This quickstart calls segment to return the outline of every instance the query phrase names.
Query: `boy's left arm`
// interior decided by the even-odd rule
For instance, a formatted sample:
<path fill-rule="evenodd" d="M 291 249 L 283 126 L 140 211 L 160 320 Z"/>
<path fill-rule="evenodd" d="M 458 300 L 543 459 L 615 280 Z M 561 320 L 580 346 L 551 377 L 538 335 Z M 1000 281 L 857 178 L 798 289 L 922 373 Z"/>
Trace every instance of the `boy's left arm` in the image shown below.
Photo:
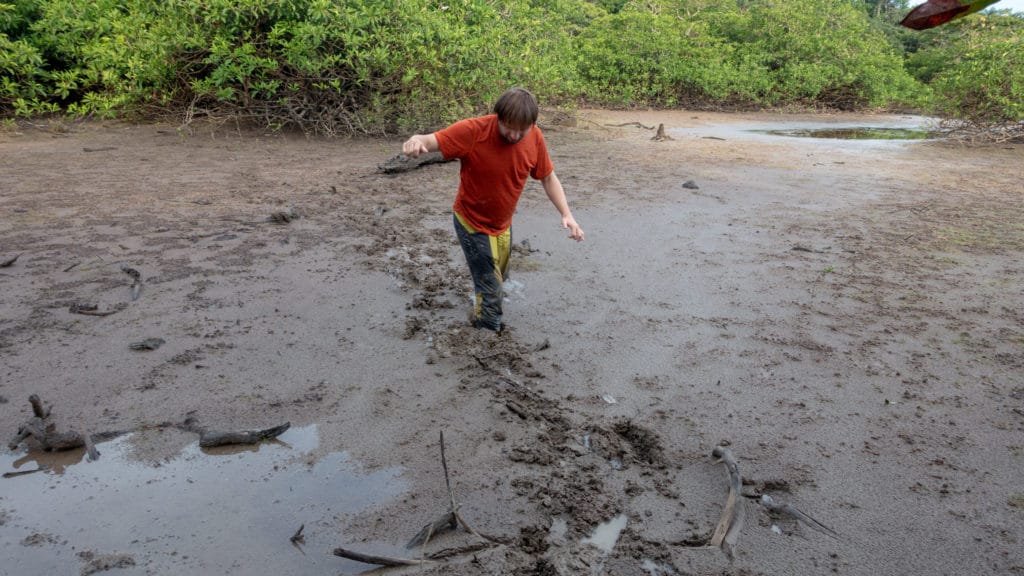
<path fill-rule="evenodd" d="M 584 233 L 582 229 L 575 220 L 568 205 L 564 190 L 556 174 L 553 171 L 541 180 L 544 189 L 549 199 L 556 208 L 561 216 L 562 220 L 562 228 L 570 230 L 569 238 L 579 241 L 584 241 Z"/>

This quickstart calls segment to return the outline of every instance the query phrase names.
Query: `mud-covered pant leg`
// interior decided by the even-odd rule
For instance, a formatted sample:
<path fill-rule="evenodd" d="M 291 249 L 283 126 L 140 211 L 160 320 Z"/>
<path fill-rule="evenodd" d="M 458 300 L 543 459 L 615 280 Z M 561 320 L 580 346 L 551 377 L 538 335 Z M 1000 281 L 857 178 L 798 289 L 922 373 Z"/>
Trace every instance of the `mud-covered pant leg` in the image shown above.
<path fill-rule="evenodd" d="M 508 272 L 509 257 L 511 250 L 511 230 L 499 236 L 493 236 L 479 232 L 469 232 L 456 215 L 453 219 L 455 230 L 466 259 L 473 281 L 476 296 L 474 314 L 476 319 L 481 325 L 496 331 L 500 330 L 502 318 L 503 282 Z"/>

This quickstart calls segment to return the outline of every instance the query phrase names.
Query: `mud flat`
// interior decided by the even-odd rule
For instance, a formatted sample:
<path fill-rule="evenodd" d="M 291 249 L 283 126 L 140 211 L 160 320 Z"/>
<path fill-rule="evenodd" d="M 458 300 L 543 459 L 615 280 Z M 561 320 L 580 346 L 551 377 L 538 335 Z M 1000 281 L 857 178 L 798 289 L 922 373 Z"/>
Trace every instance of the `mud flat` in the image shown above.
<path fill-rule="evenodd" d="M 850 141 L 772 136 L 754 130 L 829 126 L 906 126 L 919 120 L 896 116 L 806 116 L 586 111 L 572 126 L 542 117 L 553 160 L 588 240 L 569 241 L 537 182 L 528 186 L 515 221 L 513 268 L 506 308 L 507 333 L 495 339 L 466 326 L 470 286 L 449 222 L 458 164 L 433 164 L 391 175 L 377 168 L 398 151 L 400 140 L 328 141 L 225 130 L 95 124 L 13 130 L 0 134 L 0 263 L 0 312 L 0 420 L 5 443 L 31 415 L 30 394 L 45 398 L 62 430 L 126 433 L 98 446 L 101 460 L 90 462 L 74 451 L 66 462 L 19 447 L 0 455 L 6 473 L 49 465 L 48 471 L 0 479 L 0 546 L 9 566 L 49 572 L 165 573 L 176 568 L 199 573 L 272 565 L 279 574 L 356 573 L 373 567 L 331 556 L 335 547 L 430 561 L 392 574 L 771 574 L 1013 574 L 1024 570 L 1024 206 L 1019 189 L 1024 146 L 968 148 L 940 141 Z M 230 455 L 201 450 L 183 423 L 226 430 L 257 430 L 290 421 L 293 428 L 272 442 Z M 728 502 L 729 473 L 711 454 L 720 445 L 734 454 L 742 483 L 736 502 L 745 514 L 729 554 L 712 545 Z M 479 533 L 443 530 L 422 546 L 403 548 L 413 535 L 447 511 L 454 495 L 460 515 Z M 123 525 L 156 525 L 143 535 L 85 529 L 97 503 L 118 507 Z M 241 483 L 229 508 L 184 506 L 189 491 L 220 495 L 226 475 Z M 762 494 L 802 512 L 837 534 L 759 504 Z M 187 509 L 194 528 L 159 517 Z M 438 454 L 443 430 L 451 493 Z M 670 138 L 651 140 L 659 123 Z M 220 544 L 202 534 L 232 534 Z M 39 502 L 38 492 L 63 495 Z"/>

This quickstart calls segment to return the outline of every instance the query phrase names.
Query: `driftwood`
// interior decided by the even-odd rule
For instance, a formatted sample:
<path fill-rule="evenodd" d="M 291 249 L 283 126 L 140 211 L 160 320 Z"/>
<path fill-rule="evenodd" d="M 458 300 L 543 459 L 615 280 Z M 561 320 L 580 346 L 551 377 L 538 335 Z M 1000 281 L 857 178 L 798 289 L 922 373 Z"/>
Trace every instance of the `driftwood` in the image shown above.
<path fill-rule="evenodd" d="M 39 472 L 43 472 L 49 470 L 49 466 L 40 466 L 34 469 L 21 471 L 7 472 L 2 475 L 3 478 L 7 479 L 35 473 Z"/>
<path fill-rule="evenodd" d="M 373 564 L 381 566 L 389 566 L 393 567 L 400 566 L 415 566 L 435 563 L 431 560 L 390 557 L 366 554 L 340 547 L 333 550 L 333 555 L 369 564 Z"/>
<path fill-rule="evenodd" d="M 811 528 L 838 540 L 839 535 L 832 529 L 806 514 L 790 504 L 778 503 L 774 501 L 770 495 L 762 494 L 760 501 L 763 506 L 770 511 L 777 513 L 784 514 L 800 522 L 802 522 Z"/>
<path fill-rule="evenodd" d="M 75 431 L 61 432 L 56 432 L 54 424 L 47 422 L 52 410 L 49 406 L 44 406 L 38 395 L 33 394 L 29 398 L 29 402 L 32 408 L 33 416 L 30 420 L 20 426 L 16 434 L 8 444 L 9 449 L 14 450 L 25 440 L 29 438 L 35 439 L 44 451 L 63 451 L 77 448 L 86 445 L 85 437 Z"/>
<path fill-rule="evenodd" d="M 127 308 L 127 303 L 119 303 L 110 308 L 109 310 L 103 311 L 98 310 L 98 306 L 94 304 L 74 303 L 69 308 L 70 313 L 93 316 L 108 316 L 120 312 Z"/>
<path fill-rule="evenodd" d="M 441 461 L 449 497 L 449 510 L 439 518 L 423 527 L 417 535 L 405 547 L 425 546 L 434 534 L 455 529 L 461 524 L 466 531 L 486 542 L 459 549 L 446 551 L 430 555 L 434 559 L 439 559 L 457 555 L 472 553 L 504 543 L 501 539 L 483 535 L 470 526 L 458 511 L 459 506 L 455 498 L 450 478 L 445 451 L 444 432 L 440 432 L 440 441 Z M 364 554 L 343 548 L 335 548 L 334 555 L 366 563 L 375 564 L 382 566 L 412 566 L 432 563 L 432 560 L 385 557 Z"/>
<path fill-rule="evenodd" d="M 440 152 L 430 152 L 425 154 L 420 155 L 416 158 L 409 157 L 402 154 L 397 155 L 378 165 L 378 170 L 386 174 L 392 174 L 410 171 L 426 165 L 440 163 L 448 162 Z"/>
<path fill-rule="evenodd" d="M 4 268 L 9 267 L 15 263 L 18 259 L 22 253 L 20 253 L 8 259 L 0 261 L 0 268 Z"/>
<path fill-rule="evenodd" d="M 120 431 L 91 434 L 81 434 L 75 431 L 57 432 L 53 423 L 47 422 L 51 412 L 51 406 L 44 406 L 38 395 L 32 394 L 29 399 L 33 414 L 31 419 L 19 427 L 18 431 L 8 444 L 9 449 L 14 450 L 26 439 L 33 438 L 44 451 L 62 451 L 85 447 L 88 461 L 96 461 L 101 453 L 95 448 L 95 442 L 107 440 L 122 435 L 125 431 Z M 290 423 L 266 429 L 228 432 L 220 431 L 208 431 L 196 425 L 194 419 L 190 418 L 181 423 L 173 423 L 169 422 L 158 424 L 157 428 L 171 427 L 200 434 L 199 445 L 205 448 L 237 444 L 253 444 L 266 440 L 275 438 L 290 428 Z M 301 527 L 295 536 L 301 538 Z"/>
<path fill-rule="evenodd" d="M 130 343 L 128 348 L 138 351 L 147 351 L 156 350 L 165 343 L 165 340 L 161 338 L 148 338 L 141 341 Z"/>
<path fill-rule="evenodd" d="M 227 445 L 248 444 L 254 444 L 266 440 L 275 438 L 283 433 L 290 428 L 290 423 L 287 422 L 283 425 L 261 430 L 237 431 L 230 432 L 220 431 L 201 431 L 199 443 L 200 447 L 208 448 Z"/>
<path fill-rule="evenodd" d="M 646 126 L 639 122 L 625 122 L 627 123 L 613 124 L 605 124 L 606 126 L 615 127 L 636 126 L 643 129 L 652 130 L 656 127 L 650 126 Z"/>
<path fill-rule="evenodd" d="M 720 446 L 713 450 L 712 455 L 725 465 L 729 475 L 729 491 L 725 507 L 709 543 L 712 546 L 721 548 L 732 561 L 734 557 L 734 549 L 743 525 L 745 515 L 741 498 L 742 482 L 737 463 L 731 451 L 727 448 Z"/>
<path fill-rule="evenodd" d="M 287 209 L 274 212 L 269 216 L 268 220 L 280 224 L 286 224 L 301 217 L 299 211 L 292 207 Z"/>

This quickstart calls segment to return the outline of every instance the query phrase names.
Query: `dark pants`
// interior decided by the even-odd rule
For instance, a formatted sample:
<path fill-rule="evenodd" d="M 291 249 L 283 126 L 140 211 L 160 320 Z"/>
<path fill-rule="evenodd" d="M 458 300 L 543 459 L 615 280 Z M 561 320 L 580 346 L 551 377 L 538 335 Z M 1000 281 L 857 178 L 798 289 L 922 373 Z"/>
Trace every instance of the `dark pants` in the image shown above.
<path fill-rule="evenodd" d="M 479 326 L 500 332 L 502 319 L 503 282 L 508 276 L 508 270 L 511 248 L 511 228 L 499 236 L 494 236 L 473 230 L 454 214 L 453 219 L 455 229 L 473 279 L 475 295 L 474 321 Z"/>

